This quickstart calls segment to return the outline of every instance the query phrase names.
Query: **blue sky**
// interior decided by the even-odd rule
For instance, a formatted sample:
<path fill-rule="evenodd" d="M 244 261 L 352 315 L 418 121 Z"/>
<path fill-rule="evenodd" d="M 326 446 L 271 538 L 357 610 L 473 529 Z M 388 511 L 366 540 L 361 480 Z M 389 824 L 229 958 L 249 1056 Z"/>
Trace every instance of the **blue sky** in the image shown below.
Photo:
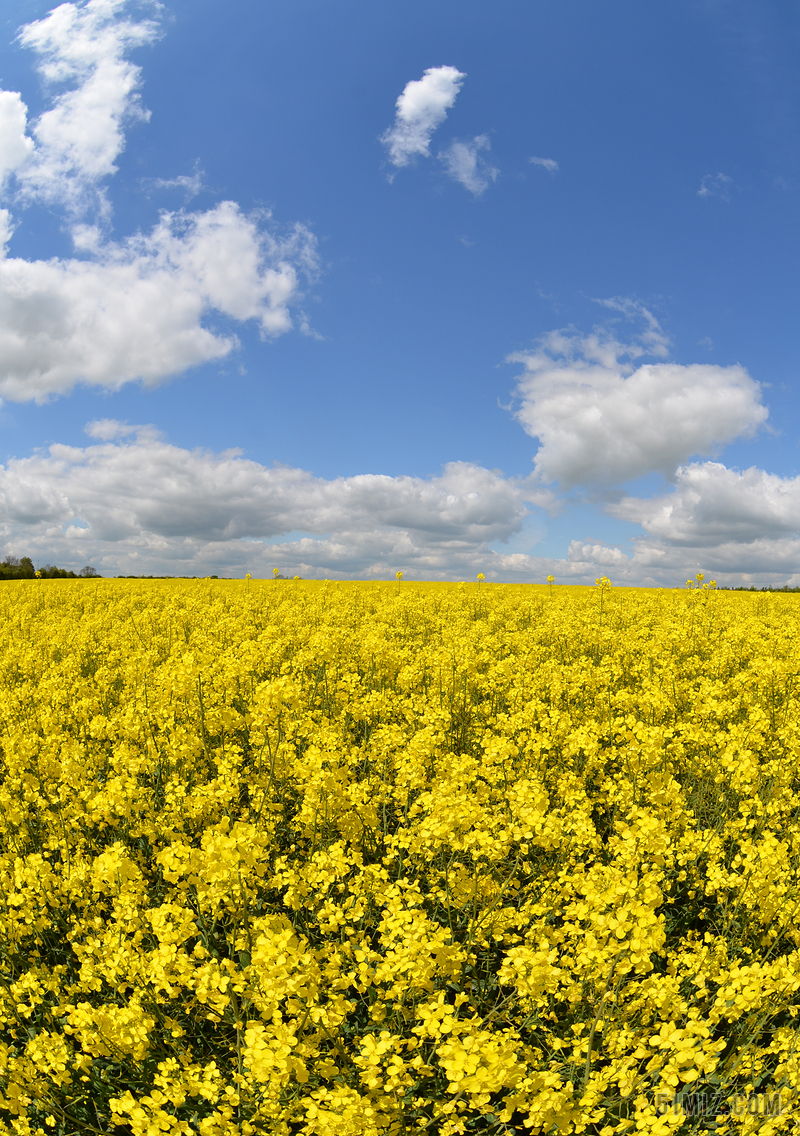
<path fill-rule="evenodd" d="M 638 0 L 404 4 L 182 0 L 161 5 L 100 0 L 60 5 L 7 2 L 0 51 L 0 197 L 8 240 L 0 271 L 0 530 L 4 552 L 115 573 L 270 575 L 413 578 L 590 581 L 603 572 L 619 583 L 677 585 L 701 569 L 722 583 L 800 583 L 800 495 L 797 406 L 800 149 L 800 15 L 795 4 L 714 0 L 642 5 Z"/>

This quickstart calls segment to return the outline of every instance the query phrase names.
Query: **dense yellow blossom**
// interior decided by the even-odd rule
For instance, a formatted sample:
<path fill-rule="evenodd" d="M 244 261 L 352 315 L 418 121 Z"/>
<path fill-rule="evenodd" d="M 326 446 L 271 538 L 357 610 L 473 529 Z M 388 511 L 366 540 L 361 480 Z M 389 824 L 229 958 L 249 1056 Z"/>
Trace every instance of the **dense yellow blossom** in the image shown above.
<path fill-rule="evenodd" d="M 698 579 L 676 592 L 617 590 L 602 576 L 594 587 L 411 584 L 389 583 L 44 581 L 5 583 L 0 596 L 0 1134 L 399 1136 L 405 1133 L 636 1133 L 793 1131 L 800 1072 L 800 598 L 722 593 Z"/>

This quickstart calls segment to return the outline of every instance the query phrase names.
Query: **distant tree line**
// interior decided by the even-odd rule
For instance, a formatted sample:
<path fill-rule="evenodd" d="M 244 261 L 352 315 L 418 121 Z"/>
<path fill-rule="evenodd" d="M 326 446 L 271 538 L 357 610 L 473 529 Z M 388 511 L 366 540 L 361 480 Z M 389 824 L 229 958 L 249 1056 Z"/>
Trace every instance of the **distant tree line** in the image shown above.
<path fill-rule="evenodd" d="M 793 593 L 800 592 L 800 586 L 791 587 L 787 584 L 780 587 L 770 585 L 759 587 L 752 585 L 748 587 L 744 586 L 731 587 L 727 586 L 718 586 L 716 590 L 723 591 L 721 590 L 744 592 L 770 592 Z"/>
<path fill-rule="evenodd" d="M 169 580 L 193 580 L 200 579 L 223 580 L 236 579 L 236 577 L 220 577 L 216 574 L 202 577 L 194 576 L 150 575 L 132 575 L 121 575 L 114 578 L 123 579 L 148 579 L 158 580 L 162 579 Z M 303 578 L 299 576 L 290 577 L 283 575 L 278 572 L 273 572 L 273 575 L 268 579 L 277 580 L 298 580 Z M 249 578 L 260 579 L 259 577 L 247 577 Z"/>
<path fill-rule="evenodd" d="M 61 578 L 66 579 L 89 578 L 97 578 L 98 574 L 94 567 L 85 566 L 78 573 L 49 564 L 43 565 L 37 572 L 31 559 L 27 557 L 18 558 L 8 555 L 0 564 L 0 580 L 41 578 L 50 579 Z"/>
<path fill-rule="evenodd" d="M 219 580 L 217 579 L 228 580 L 237 578 L 221 577 L 215 575 L 200 577 L 196 576 L 146 575 L 121 575 L 115 578 L 122 579 L 151 579 L 158 580 L 162 579 L 169 580 L 189 580 L 204 579 Z M 290 577 L 275 572 L 269 579 L 280 580 L 297 580 L 303 578 L 298 576 Z"/>

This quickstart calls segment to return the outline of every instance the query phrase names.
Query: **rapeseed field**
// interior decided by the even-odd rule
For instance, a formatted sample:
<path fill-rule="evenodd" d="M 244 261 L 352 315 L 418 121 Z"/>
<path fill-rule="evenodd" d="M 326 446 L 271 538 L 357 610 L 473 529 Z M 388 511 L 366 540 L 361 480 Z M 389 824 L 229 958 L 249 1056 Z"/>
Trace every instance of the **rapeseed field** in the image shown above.
<path fill-rule="evenodd" d="M 699 582 L 683 591 L 527 586 L 227 581 L 31 581 L 5 584 L 0 600 L 0 1133 L 387 1136 L 470 1133 L 794 1132 L 800 1069 L 800 596 L 719 593 Z"/>

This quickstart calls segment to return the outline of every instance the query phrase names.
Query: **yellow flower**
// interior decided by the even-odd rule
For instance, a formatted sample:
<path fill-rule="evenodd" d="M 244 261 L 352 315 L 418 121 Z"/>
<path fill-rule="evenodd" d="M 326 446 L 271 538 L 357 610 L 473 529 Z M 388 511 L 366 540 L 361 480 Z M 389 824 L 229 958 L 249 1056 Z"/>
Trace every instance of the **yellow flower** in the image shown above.
<path fill-rule="evenodd" d="M 210 590 L 197 581 L 105 580 L 89 598 L 80 583 L 0 589 L 0 732 L 0 939 L 9 962 L 0 1000 L 0 1132 L 83 1131 L 87 1098 L 106 1124 L 137 1136 L 301 1131 L 307 1136 L 386 1136 L 425 1125 L 446 1136 L 487 1126 L 525 1131 L 677 1131 L 684 1117 L 657 1104 L 715 1084 L 728 1100 L 752 1101 L 770 1116 L 728 1120 L 743 1131 L 779 1131 L 772 1093 L 800 1088 L 800 935 L 795 910 L 800 896 L 797 659 L 800 612 L 794 595 L 755 596 L 724 591 L 710 600 L 700 573 L 691 603 L 675 591 L 572 587 L 495 585 L 473 602 L 466 584 L 310 581 L 283 594 L 247 577 Z"/>

